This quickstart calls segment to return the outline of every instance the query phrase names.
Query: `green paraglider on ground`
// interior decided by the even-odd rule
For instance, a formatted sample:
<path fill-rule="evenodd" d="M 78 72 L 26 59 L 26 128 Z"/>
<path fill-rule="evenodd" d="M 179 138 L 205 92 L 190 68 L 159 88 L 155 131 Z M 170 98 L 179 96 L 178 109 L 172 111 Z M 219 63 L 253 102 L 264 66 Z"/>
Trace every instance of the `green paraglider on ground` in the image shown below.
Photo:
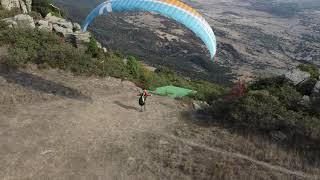
<path fill-rule="evenodd" d="M 151 92 L 154 94 L 155 94 L 163 96 L 167 96 L 173 98 L 178 98 L 187 96 L 193 94 L 197 93 L 197 92 L 190 89 L 183 88 L 174 86 L 163 86 L 165 87 L 161 87 L 154 89 L 156 90 Z"/>

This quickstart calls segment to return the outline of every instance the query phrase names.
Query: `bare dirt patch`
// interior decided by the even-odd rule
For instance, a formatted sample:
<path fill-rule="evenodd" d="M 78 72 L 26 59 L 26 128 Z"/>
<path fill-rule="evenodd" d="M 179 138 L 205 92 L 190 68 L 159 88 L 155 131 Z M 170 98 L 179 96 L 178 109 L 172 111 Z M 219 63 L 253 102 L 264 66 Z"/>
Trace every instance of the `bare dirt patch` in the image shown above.
<path fill-rule="evenodd" d="M 41 71 L 33 69 L 14 71 L 0 71 L 0 113 L 0 176 L 4 179 L 216 179 L 299 179 L 308 178 L 319 171 L 299 166 L 293 169 L 280 161 L 274 158 L 269 162 L 259 161 L 254 154 L 243 155 L 234 148 L 227 148 L 230 142 L 228 137 L 233 137 L 233 143 L 237 143 L 237 147 L 248 144 L 253 140 L 241 138 L 223 129 L 215 129 L 205 128 L 194 123 L 190 124 L 181 113 L 190 110 L 178 101 L 164 97 L 154 96 L 148 99 L 147 112 L 140 112 L 136 96 L 137 88 L 132 84 L 113 78 L 75 77 L 68 73 L 52 70 Z M 254 149 L 266 148 L 258 146 Z M 213 140 L 208 142 L 208 137 Z M 214 130 L 215 133 L 207 133 Z M 280 153 L 286 152 L 280 149 Z"/>

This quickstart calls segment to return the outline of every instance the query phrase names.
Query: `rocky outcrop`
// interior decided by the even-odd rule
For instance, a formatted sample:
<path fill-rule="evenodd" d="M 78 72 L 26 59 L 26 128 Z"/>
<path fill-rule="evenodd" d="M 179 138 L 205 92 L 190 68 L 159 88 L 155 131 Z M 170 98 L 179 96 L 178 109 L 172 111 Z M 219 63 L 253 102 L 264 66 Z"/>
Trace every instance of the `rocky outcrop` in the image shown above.
<path fill-rule="evenodd" d="M 39 30 L 53 31 L 62 36 L 65 38 L 66 42 L 72 43 L 75 47 L 80 47 L 78 46 L 82 43 L 89 43 L 91 38 L 91 34 L 88 32 L 81 32 L 81 26 L 77 23 L 73 23 L 62 18 L 54 16 L 50 13 L 43 19 L 39 20 L 35 22 L 33 18 L 30 16 L 26 14 L 20 14 L 10 18 L 2 19 L 2 21 L 5 21 L 8 25 L 9 27 L 14 28 L 29 28 L 33 29 L 37 27 Z M 102 46 L 101 44 L 97 42 L 97 46 L 105 52 L 107 52 L 107 49 L 103 47 Z M 24 1 L 28 2 L 28 0 Z"/>
<path fill-rule="evenodd" d="M 5 10 L 19 9 L 24 13 L 29 13 L 31 12 L 32 0 L 0 0 L 0 4 L 2 8 L 7 9 Z"/>
<path fill-rule="evenodd" d="M 59 17 L 53 16 L 50 12 L 45 18 L 45 19 L 48 23 L 52 25 L 54 31 L 61 35 L 65 37 L 69 36 L 68 35 L 73 33 L 73 24 L 65 19 Z"/>
<path fill-rule="evenodd" d="M 20 14 L 13 17 L 4 19 L 2 20 L 5 21 L 8 25 L 9 27 L 16 28 L 31 28 L 31 29 L 35 28 L 35 23 L 32 17 L 28 15 L 24 14 Z"/>
<path fill-rule="evenodd" d="M 53 31 L 57 32 L 59 34 L 64 37 L 68 37 L 66 36 L 69 35 L 73 33 L 72 29 L 65 28 L 60 26 L 57 24 L 53 24 Z"/>
<path fill-rule="evenodd" d="M 88 32 L 83 32 L 85 33 L 78 31 L 74 32 L 73 34 L 76 38 L 77 40 L 88 43 L 89 41 L 90 43 L 91 34 Z"/>
<path fill-rule="evenodd" d="M 52 24 L 45 20 L 39 20 L 36 24 L 38 27 L 38 29 L 43 30 L 52 31 L 53 29 L 53 28 Z"/>
<path fill-rule="evenodd" d="M 294 69 L 290 71 L 285 74 L 285 78 L 292 82 L 295 85 L 297 85 L 306 81 L 311 77 L 310 73 L 302 71 L 298 69 Z"/>
<path fill-rule="evenodd" d="M 50 13 L 45 17 L 45 20 L 50 24 L 52 24 L 53 30 L 67 39 L 67 41 L 74 43 L 85 42 L 90 42 L 90 39 L 91 35 L 89 32 L 85 32 L 85 33 L 80 32 L 81 28 L 81 26 L 77 23 L 73 23 L 62 18 L 54 16 Z"/>

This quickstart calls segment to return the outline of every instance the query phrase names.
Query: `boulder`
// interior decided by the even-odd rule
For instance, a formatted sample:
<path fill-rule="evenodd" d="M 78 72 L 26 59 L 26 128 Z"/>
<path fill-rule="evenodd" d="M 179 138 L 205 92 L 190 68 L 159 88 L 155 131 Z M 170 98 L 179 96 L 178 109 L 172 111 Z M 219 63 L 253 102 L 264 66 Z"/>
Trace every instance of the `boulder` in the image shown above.
<path fill-rule="evenodd" d="M 295 85 L 297 85 L 308 80 L 311 76 L 310 73 L 302 71 L 298 69 L 294 69 L 290 71 L 285 74 L 285 78 L 289 80 Z"/>
<path fill-rule="evenodd" d="M 37 22 L 38 28 L 38 29 L 43 30 L 52 31 L 53 27 L 52 24 L 45 20 L 40 20 Z"/>
<path fill-rule="evenodd" d="M 74 32 L 73 35 L 76 37 L 77 41 L 85 42 L 88 43 L 90 42 L 91 34 L 89 32 L 85 32 L 77 31 L 78 32 Z"/>
<path fill-rule="evenodd" d="M 318 81 L 315 86 L 313 91 L 315 92 L 313 93 L 320 93 L 320 81 Z"/>
<path fill-rule="evenodd" d="M 80 24 L 76 23 L 73 23 L 73 30 L 76 31 L 80 31 L 81 29 L 81 28 Z"/>
<path fill-rule="evenodd" d="M 7 24 L 8 22 L 9 27 L 10 27 L 17 28 L 15 27 L 22 28 L 33 28 L 31 29 L 35 28 L 35 23 L 32 17 L 28 15 L 24 14 L 19 14 L 15 16 L 10 18 L 3 19 Z"/>
<path fill-rule="evenodd" d="M 55 25 L 56 29 L 59 25 L 59 27 L 64 29 L 68 29 L 69 30 L 64 30 L 69 32 L 72 31 L 73 33 L 73 24 L 70 22 L 62 18 L 58 17 L 55 16 L 50 13 L 46 15 L 45 20 L 54 25 Z"/>
<path fill-rule="evenodd" d="M 53 26 L 53 30 L 59 34 L 65 37 L 69 36 L 68 35 L 73 33 L 72 29 L 65 28 L 60 26 L 56 24 L 51 25 Z"/>
<path fill-rule="evenodd" d="M 64 28 L 69 29 L 73 31 L 73 24 L 72 23 L 65 20 L 63 20 L 56 23 L 56 24 Z"/>
<path fill-rule="evenodd" d="M 18 27 L 22 27 L 35 28 L 35 23 L 33 17 L 30 16 L 25 14 L 21 14 L 14 16 L 14 20 L 17 22 L 18 26 Z"/>

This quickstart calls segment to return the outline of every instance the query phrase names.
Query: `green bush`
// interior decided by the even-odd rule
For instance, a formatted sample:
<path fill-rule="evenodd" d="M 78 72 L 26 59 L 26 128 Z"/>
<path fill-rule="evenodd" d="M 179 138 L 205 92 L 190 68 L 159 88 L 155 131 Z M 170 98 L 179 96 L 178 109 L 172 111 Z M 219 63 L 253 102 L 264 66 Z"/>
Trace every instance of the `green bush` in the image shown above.
<path fill-rule="evenodd" d="M 312 102 L 310 106 L 306 107 L 301 104 L 302 94 L 298 91 L 296 87 L 290 84 L 283 79 L 283 77 L 277 77 L 275 78 L 270 78 L 259 80 L 249 85 L 248 92 L 245 96 L 239 98 L 215 100 L 212 104 L 212 114 L 215 119 L 220 119 L 222 122 L 246 128 L 253 129 L 267 133 L 273 131 L 281 131 L 285 133 L 290 137 L 300 136 L 309 138 L 315 140 L 320 140 L 320 113 L 319 109 L 320 101 L 316 97 L 312 97 Z"/>
<path fill-rule="evenodd" d="M 135 78 L 139 78 L 141 69 L 140 66 L 140 65 L 136 59 L 132 56 L 129 56 L 127 59 L 127 68 L 131 76 Z"/>
<path fill-rule="evenodd" d="M 91 56 L 95 58 L 101 57 L 103 52 L 102 51 L 98 46 L 98 42 L 97 41 L 93 36 L 90 37 L 90 41 L 87 45 L 87 49 L 86 53 L 93 55 Z"/>
<path fill-rule="evenodd" d="M 254 90 L 267 90 L 271 94 L 279 99 L 279 100 L 282 104 L 283 105 L 289 109 L 293 109 L 294 111 L 297 107 L 298 109 L 298 104 L 301 100 L 302 99 L 302 95 L 297 91 L 295 87 L 288 82 L 284 77 L 280 76 L 277 77 L 267 78 L 256 81 L 253 83 L 249 85 L 249 90 L 253 91 Z"/>
<path fill-rule="evenodd" d="M 32 11 L 38 12 L 39 13 L 44 17 L 49 13 L 50 13 L 55 16 L 59 17 L 63 17 L 64 16 L 64 12 L 57 8 L 52 5 L 52 0 L 33 0 L 32 5 Z"/>
<path fill-rule="evenodd" d="M 32 5 L 32 10 L 40 13 L 43 17 L 47 15 L 50 11 L 51 13 L 50 9 L 50 5 L 52 2 L 52 0 L 33 0 Z"/>
<path fill-rule="evenodd" d="M 298 70 L 299 69 L 302 71 L 310 73 L 312 79 L 318 79 L 320 75 L 319 69 L 320 68 L 315 65 L 309 64 L 301 64 L 298 66 Z"/>
<path fill-rule="evenodd" d="M 51 67 L 71 71 L 76 74 L 106 76 L 111 76 L 124 79 L 128 79 L 134 82 L 142 88 L 153 89 L 163 86 L 172 85 L 191 89 L 197 91 L 193 98 L 209 102 L 224 93 L 225 89 L 221 86 L 216 85 L 205 81 L 194 81 L 188 80 L 178 75 L 174 72 L 166 68 L 160 68 L 155 72 L 151 72 L 140 64 L 136 58 L 132 56 L 126 56 L 119 52 L 113 53 L 111 52 L 105 53 L 98 48 L 97 42 L 93 37 L 91 40 L 86 51 L 79 49 L 73 47 L 69 44 L 62 42 L 58 35 L 48 32 L 36 30 L 22 29 L 18 29 L 14 30 L 4 27 L 4 29 L 0 29 L 0 42 L 5 43 L 11 46 L 10 51 L 10 58 L 5 61 L 4 63 L 12 67 L 22 67 L 29 63 L 34 63 L 42 68 Z M 125 64 L 124 59 L 128 59 Z"/>

